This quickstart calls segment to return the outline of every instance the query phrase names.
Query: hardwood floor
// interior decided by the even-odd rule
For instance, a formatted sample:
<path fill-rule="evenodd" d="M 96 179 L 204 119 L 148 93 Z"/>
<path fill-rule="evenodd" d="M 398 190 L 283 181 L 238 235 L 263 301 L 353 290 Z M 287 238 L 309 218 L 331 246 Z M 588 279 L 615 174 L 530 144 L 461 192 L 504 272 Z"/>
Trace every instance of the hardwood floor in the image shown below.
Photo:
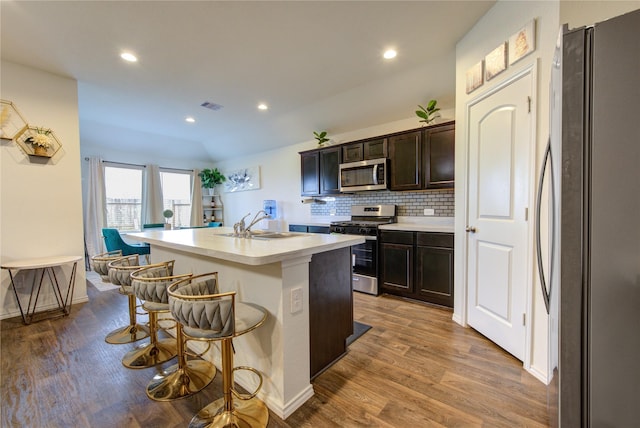
<path fill-rule="evenodd" d="M 520 362 L 471 329 L 463 328 L 451 321 L 451 311 L 383 296 L 377 298 L 355 292 L 355 319 L 373 327 L 352 345 L 346 356 L 314 380 L 315 395 L 284 422 L 271 413 L 269 427 L 428 427 L 432 426 L 543 427 L 549 425 L 546 410 L 546 387 L 522 369 Z M 185 427 L 198 410 L 221 395 L 221 376 L 199 394 L 189 398 L 167 403 L 153 402 L 146 397 L 143 389 L 159 368 L 130 370 L 121 365 L 121 358 L 133 345 L 110 345 L 104 342 L 106 333 L 128 322 L 126 299 L 115 291 L 100 292 L 88 285 L 90 302 L 73 306 L 71 316 L 24 326 L 18 317 L 1 321 L 1 427 Z"/>

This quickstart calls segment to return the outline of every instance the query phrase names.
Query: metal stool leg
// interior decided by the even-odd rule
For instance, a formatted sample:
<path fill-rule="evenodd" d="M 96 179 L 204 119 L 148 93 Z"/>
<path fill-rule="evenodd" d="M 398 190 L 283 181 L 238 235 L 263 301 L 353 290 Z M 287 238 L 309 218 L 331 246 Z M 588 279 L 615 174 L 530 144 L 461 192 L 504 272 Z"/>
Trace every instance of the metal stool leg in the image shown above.
<path fill-rule="evenodd" d="M 136 314 L 136 299 L 134 295 L 128 294 L 128 301 L 130 320 L 130 324 L 124 327 L 119 328 L 111 332 L 106 336 L 105 341 L 111 344 L 122 344 L 131 343 L 148 337 L 150 333 L 148 328 L 145 326 L 137 323 Z"/>
<path fill-rule="evenodd" d="M 182 324 L 176 322 L 177 358 L 177 364 L 170 367 L 165 370 L 160 374 L 156 375 L 148 385 L 146 391 L 149 398 L 158 401 L 168 401 L 183 398 L 194 394 L 205 388 L 215 378 L 216 372 L 216 368 L 212 363 L 202 360 L 187 360 L 187 356 L 185 350 L 185 338 L 182 329 Z"/>
<path fill-rule="evenodd" d="M 232 339 L 228 338 L 221 341 L 223 388 L 223 397 L 215 401 L 199 411 L 197 415 L 192 418 L 188 428 L 247 427 L 266 427 L 268 422 L 268 410 L 265 404 L 255 397 L 257 390 L 245 400 L 233 390 L 234 378 Z M 233 395 L 240 399 L 234 401 Z"/>
<path fill-rule="evenodd" d="M 174 339 L 163 339 L 159 340 L 157 337 L 158 326 L 157 319 L 158 313 L 155 311 L 149 311 L 150 342 L 139 346 L 126 354 L 122 360 L 123 365 L 128 368 L 137 369 L 151 367 L 165 362 L 171 359 L 177 355 L 176 348 L 176 343 Z"/>

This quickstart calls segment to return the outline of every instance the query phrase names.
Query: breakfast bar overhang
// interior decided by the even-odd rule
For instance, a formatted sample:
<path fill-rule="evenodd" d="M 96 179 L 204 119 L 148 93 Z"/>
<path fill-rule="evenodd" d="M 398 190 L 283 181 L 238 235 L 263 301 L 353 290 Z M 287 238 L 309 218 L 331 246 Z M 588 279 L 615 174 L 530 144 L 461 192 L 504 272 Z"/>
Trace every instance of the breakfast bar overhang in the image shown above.
<path fill-rule="evenodd" d="M 233 229 L 223 227 L 152 231 L 127 235 L 127 239 L 150 243 L 151 247 L 151 262 L 175 260 L 175 274 L 219 272 L 220 292 L 236 291 L 238 300 L 259 304 L 268 310 L 269 314 L 266 323 L 250 334 L 234 339 L 236 366 L 252 366 L 264 375 L 264 383 L 258 397 L 277 415 L 284 420 L 314 394 L 310 380 L 310 265 L 314 257 L 334 256 L 336 271 L 346 271 L 348 278 L 341 277 L 328 279 L 330 287 L 341 287 L 337 292 L 350 297 L 351 290 L 350 271 L 351 262 L 350 247 L 364 242 L 364 237 L 351 235 L 288 233 L 279 234 L 277 238 L 257 237 L 247 239 L 230 236 Z M 236 375 L 236 382 L 249 391 L 256 389 L 257 380 L 240 370 Z M 219 349 L 215 346 L 204 356 L 220 366 Z M 327 269 L 330 276 L 334 269 Z"/>

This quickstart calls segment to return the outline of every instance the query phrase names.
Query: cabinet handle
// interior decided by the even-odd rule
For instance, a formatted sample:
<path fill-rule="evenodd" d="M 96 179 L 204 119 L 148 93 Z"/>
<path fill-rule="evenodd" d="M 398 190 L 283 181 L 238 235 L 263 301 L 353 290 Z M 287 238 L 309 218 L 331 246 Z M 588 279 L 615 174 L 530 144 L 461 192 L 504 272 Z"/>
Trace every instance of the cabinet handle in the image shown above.
<path fill-rule="evenodd" d="M 466 232 L 476 233 L 476 228 L 472 226 L 467 226 L 465 229 Z"/>

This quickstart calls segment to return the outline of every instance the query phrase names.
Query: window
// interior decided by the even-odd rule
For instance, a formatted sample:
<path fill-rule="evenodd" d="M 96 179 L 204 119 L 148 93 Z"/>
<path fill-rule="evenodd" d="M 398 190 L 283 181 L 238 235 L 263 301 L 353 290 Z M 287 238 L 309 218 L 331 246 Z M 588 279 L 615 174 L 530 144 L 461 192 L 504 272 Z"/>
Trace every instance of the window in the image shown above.
<path fill-rule="evenodd" d="M 140 230 L 142 202 L 142 181 L 143 167 L 123 167 L 105 166 L 104 170 L 105 176 L 105 182 L 107 213 L 107 227 L 128 231 L 135 230 Z"/>
<path fill-rule="evenodd" d="M 160 174 L 163 194 L 163 206 L 165 210 L 168 209 L 172 210 L 174 214 L 170 220 L 173 227 L 190 227 L 191 203 L 191 172 L 181 172 L 173 170 L 161 170 Z"/>

